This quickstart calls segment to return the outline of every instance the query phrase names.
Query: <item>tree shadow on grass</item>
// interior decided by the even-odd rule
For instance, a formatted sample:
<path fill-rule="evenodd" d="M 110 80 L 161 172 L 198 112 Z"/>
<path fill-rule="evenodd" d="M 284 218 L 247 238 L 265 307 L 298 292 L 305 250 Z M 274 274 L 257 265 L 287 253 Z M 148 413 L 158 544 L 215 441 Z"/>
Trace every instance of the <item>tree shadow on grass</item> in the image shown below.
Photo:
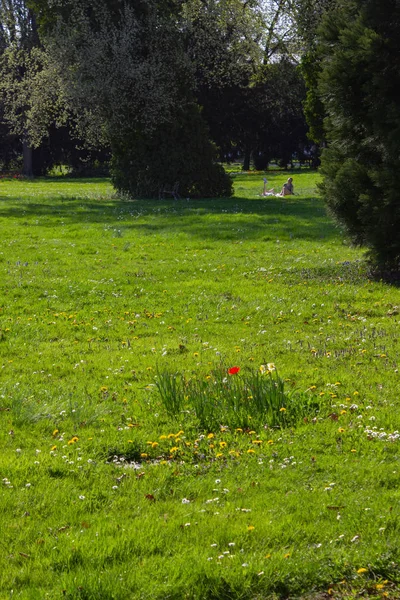
<path fill-rule="evenodd" d="M 202 239 L 234 241 L 247 240 L 294 239 L 317 240 L 334 238 L 340 235 L 334 224 L 327 215 L 322 200 L 310 197 L 279 198 L 273 197 L 254 199 L 242 197 L 190 200 L 183 199 L 143 200 L 124 201 L 107 196 L 88 196 L 80 190 L 79 196 L 52 194 L 38 202 L 35 196 L 20 200 L 13 196 L 0 195 L 0 218 L 22 219 L 26 225 L 52 227 L 62 223 L 66 225 L 79 224 L 93 225 L 102 224 L 122 227 L 126 231 L 136 231 L 150 235 L 160 235 L 181 234 Z"/>

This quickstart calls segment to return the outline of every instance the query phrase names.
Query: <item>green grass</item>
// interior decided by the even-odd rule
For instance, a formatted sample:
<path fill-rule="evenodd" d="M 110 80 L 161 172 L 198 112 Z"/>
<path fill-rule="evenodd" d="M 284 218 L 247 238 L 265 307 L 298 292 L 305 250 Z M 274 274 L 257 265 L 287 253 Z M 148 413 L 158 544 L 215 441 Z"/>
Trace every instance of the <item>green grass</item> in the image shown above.
<path fill-rule="evenodd" d="M 107 180 L 0 180 L 0 532 L 0 598 L 43 599 L 210 599 L 357 598 L 400 598 L 400 531 L 398 375 L 399 289 L 369 279 L 361 251 L 351 247 L 328 216 L 316 192 L 317 174 L 305 170 L 293 172 L 296 197 L 260 197 L 263 174 L 234 173 L 235 195 L 232 199 L 124 201 L 117 198 Z M 283 390 L 275 398 L 258 368 L 275 363 Z M 278 171 L 266 175 L 277 191 L 288 175 Z M 175 382 L 183 382 L 177 402 L 171 402 Z M 160 380 L 170 387 L 166 398 L 160 392 Z M 227 368 L 239 366 L 240 372 L 229 376 Z"/>

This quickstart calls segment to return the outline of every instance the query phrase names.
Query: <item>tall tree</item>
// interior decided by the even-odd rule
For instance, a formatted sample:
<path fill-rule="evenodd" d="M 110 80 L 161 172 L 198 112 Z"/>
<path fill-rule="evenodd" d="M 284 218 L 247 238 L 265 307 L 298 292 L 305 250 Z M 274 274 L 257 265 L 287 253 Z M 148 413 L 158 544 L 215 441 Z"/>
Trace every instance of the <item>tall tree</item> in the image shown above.
<path fill-rule="evenodd" d="M 89 135 L 95 140 L 99 133 L 110 142 L 113 154 L 114 181 L 119 189 L 142 195 L 156 195 L 164 185 L 172 186 L 179 181 L 183 193 L 197 192 L 207 195 L 206 177 L 201 185 L 199 180 L 205 172 L 221 180 L 221 172 L 212 160 L 212 148 L 209 144 L 200 112 L 195 107 L 191 66 L 184 50 L 182 30 L 179 26 L 180 2 L 171 0 L 127 0 L 123 1 L 99 0 L 95 5 L 87 0 L 54 1 L 34 0 L 34 5 L 42 22 L 47 48 L 58 70 L 66 97 L 83 121 Z M 169 152 L 169 171 L 156 169 L 161 157 L 161 146 L 175 143 L 174 153 Z M 196 154 L 195 149 L 199 144 L 203 151 Z M 183 119 L 184 114 L 191 114 L 191 120 Z M 189 155 L 193 164 L 188 167 Z M 218 193 L 214 185 L 213 192 Z"/>
<path fill-rule="evenodd" d="M 319 90 L 327 115 L 325 122 L 328 147 L 323 154 L 322 171 L 324 175 L 323 191 L 330 210 L 344 226 L 355 243 L 365 245 L 374 264 L 384 269 L 400 270 L 400 204 L 398 188 L 398 176 L 400 164 L 400 106 L 398 100 L 400 81 L 399 59 L 400 55 L 400 3 L 396 0 L 339 0 L 334 14 L 326 14 L 318 33 L 321 56 L 321 72 L 319 78 Z"/>
<path fill-rule="evenodd" d="M 34 13 L 24 0 L 0 0 L 0 100 L 3 125 L 6 125 L 11 133 L 21 140 L 23 159 L 23 172 L 30 177 L 33 173 L 32 149 L 40 145 L 47 133 L 51 123 L 61 122 L 63 117 L 62 99 L 56 73 L 49 62 L 48 57 L 40 43 Z"/>

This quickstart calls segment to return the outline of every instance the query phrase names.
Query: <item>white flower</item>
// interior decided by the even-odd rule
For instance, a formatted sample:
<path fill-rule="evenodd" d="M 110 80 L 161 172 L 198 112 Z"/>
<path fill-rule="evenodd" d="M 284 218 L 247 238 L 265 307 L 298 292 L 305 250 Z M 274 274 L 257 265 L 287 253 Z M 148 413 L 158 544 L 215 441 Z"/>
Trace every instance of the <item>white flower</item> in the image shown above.
<path fill-rule="evenodd" d="M 186 498 L 183 498 L 182 500 L 182 504 L 189 504 L 190 502 L 190 500 Z"/>
<path fill-rule="evenodd" d="M 81 500 L 85 500 L 85 496 L 84 495 L 80 495 L 79 498 Z"/>

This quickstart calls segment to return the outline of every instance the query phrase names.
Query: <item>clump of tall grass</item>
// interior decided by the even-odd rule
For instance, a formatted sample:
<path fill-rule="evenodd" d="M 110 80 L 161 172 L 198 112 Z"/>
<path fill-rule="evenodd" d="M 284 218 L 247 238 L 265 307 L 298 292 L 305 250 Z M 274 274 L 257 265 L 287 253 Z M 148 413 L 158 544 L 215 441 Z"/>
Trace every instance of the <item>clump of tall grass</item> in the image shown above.
<path fill-rule="evenodd" d="M 256 425 L 262 425 L 270 427 L 284 427 L 296 424 L 299 420 L 315 416 L 320 408 L 311 394 L 297 390 L 287 390 L 284 381 L 274 367 L 270 369 L 265 367 L 260 370 L 249 369 L 239 373 L 240 369 L 236 367 L 229 369 L 218 367 L 208 375 L 188 378 L 178 372 L 158 371 L 155 381 L 156 386 L 167 413 L 174 418 L 183 414 L 196 419 L 200 427 L 211 431 L 223 424 L 232 427 L 252 427 Z"/>

